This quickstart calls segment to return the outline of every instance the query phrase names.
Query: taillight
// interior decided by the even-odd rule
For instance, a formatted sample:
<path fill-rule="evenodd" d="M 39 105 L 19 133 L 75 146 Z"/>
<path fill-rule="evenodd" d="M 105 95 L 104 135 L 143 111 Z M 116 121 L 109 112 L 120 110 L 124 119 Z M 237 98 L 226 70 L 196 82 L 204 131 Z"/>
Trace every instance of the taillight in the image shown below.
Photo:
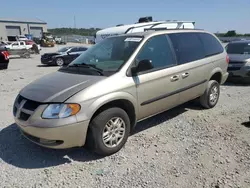
<path fill-rule="evenodd" d="M 33 41 L 25 41 L 26 45 L 32 45 L 33 43 Z"/>
<path fill-rule="evenodd" d="M 9 58 L 9 53 L 6 51 L 2 51 L 4 52 L 0 52 L 4 55 L 5 60 L 8 60 Z"/>
<path fill-rule="evenodd" d="M 229 57 L 230 56 L 226 55 L 226 61 L 228 65 L 229 63 Z"/>

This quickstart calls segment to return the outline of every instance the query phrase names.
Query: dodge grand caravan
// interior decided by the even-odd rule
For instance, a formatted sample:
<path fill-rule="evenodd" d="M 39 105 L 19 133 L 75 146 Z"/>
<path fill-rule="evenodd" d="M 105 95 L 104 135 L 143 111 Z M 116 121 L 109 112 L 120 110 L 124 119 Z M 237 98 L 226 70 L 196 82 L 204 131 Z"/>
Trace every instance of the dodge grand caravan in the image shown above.
<path fill-rule="evenodd" d="M 229 43 L 226 47 L 226 50 L 229 57 L 229 64 L 228 66 L 229 78 L 238 78 L 243 81 L 247 83 L 250 83 L 250 40 L 243 40 L 239 41 L 233 41 Z"/>
<path fill-rule="evenodd" d="M 36 144 L 46 147 L 58 149 L 85 146 L 102 155 L 110 155 L 120 150 L 126 142 L 129 135 L 138 121 L 154 115 L 196 98 L 205 109 L 213 108 L 217 104 L 220 93 L 220 84 L 224 83 L 227 78 L 228 59 L 227 54 L 218 39 L 213 34 L 200 30 L 190 30 L 181 29 L 175 30 L 148 31 L 140 33 L 126 34 L 107 38 L 95 45 L 68 65 L 29 84 L 20 91 L 14 103 L 13 112 L 16 123 L 25 137 Z"/>

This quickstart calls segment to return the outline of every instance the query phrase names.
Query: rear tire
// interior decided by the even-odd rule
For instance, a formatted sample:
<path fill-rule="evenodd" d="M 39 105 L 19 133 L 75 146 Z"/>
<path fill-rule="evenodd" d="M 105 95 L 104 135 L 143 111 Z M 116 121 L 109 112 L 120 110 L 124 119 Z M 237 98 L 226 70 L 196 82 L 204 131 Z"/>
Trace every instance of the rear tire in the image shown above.
<path fill-rule="evenodd" d="M 107 156 L 115 153 L 119 151 L 125 144 L 129 135 L 130 129 L 130 120 L 126 112 L 122 109 L 120 108 L 115 107 L 104 110 L 100 113 L 91 121 L 87 137 L 87 148 L 92 150 L 96 153 L 100 155 Z"/>
<path fill-rule="evenodd" d="M 200 103 L 204 108 L 209 109 L 214 107 L 217 103 L 219 99 L 220 91 L 220 85 L 217 81 L 213 80 L 210 80 L 208 83 L 207 87 L 204 93 L 200 98 Z"/>

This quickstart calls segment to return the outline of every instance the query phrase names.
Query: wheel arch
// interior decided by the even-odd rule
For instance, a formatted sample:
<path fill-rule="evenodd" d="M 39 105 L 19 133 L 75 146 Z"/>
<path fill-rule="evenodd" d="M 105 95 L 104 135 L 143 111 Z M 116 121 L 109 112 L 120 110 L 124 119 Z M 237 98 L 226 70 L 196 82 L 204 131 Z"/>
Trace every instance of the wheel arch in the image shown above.
<path fill-rule="evenodd" d="M 222 82 L 222 74 L 223 76 L 222 71 L 220 68 L 215 68 L 217 69 L 214 69 L 211 73 L 208 81 L 213 80 L 217 81 L 220 85 Z"/>
<path fill-rule="evenodd" d="M 119 94 L 117 93 L 113 93 L 107 96 L 104 96 L 100 98 L 93 102 L 89 109 L 91 109 L 92 113 L 90 116 L 90 123 L 92 119 L 93 120 L 94 117 L 106 109 L 113 107 L 118 107 L 122 109 L 128 114 L 130 121 L 131 126 L 131 130 L 132 130 L 136 123 L 137 111 L 137 107 L 135 98 L 131 95 L 127 93 L 119 92 Z M 114 96 L 116 95 L 117 97 Z"/>

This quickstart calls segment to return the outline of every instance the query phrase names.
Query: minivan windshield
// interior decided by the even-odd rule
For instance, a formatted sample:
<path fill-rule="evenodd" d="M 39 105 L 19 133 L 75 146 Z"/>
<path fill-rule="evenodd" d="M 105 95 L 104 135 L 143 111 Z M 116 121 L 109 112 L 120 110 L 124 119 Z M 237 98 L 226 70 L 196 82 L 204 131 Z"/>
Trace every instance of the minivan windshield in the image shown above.
<path fill-rule="evenodd" d="M 80 65 L 86 65 L 81 67 L 85 68 L 90 66 L 95 68 L 103 72 L 114 72 L 118 71 L 129 58 L 142 40 L 142 37 L 117 36 L 113 37 L 107 38 L 98 43 L 91 47 L 77 58 L 71 63 L 70 62 L 69 67 L 76 66 L 76 67 L 80 67 Z"/>
<path fill-rule="evenodd" d="M 230 54 L 250 54 L 250 43 L 230 43 L 229 45 L 228 43 L 227 49 L 227 53 Z"/>

